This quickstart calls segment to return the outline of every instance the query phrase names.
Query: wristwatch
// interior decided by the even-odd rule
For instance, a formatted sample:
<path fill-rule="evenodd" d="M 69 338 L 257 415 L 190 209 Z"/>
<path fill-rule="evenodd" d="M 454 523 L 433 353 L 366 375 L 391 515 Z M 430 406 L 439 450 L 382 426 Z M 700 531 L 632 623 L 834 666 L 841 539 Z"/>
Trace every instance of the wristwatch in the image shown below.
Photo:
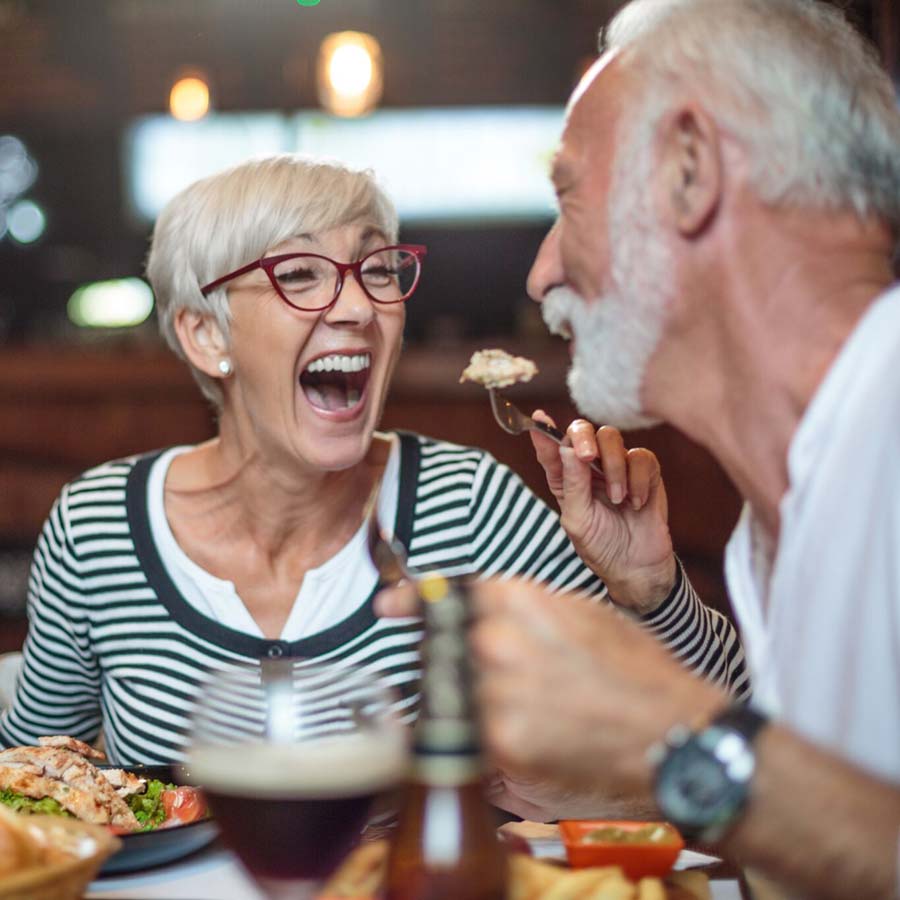
<path fill-rule="evenodd" d="M 766 716 L 744 704 L 735 704 L 716 716 L 703 728 L 695 731 L 684 725 L 676 725 L 667 734 L 665 740 L 648 750 L 648 757 L 656 769 L 654 786 L 656 803 L 665 818 L 676 826 L 686 838 L 706 843 L 718 841 L 737 820 L 747 801 L 755 765 L 754 740 L 769 721 Z"/>

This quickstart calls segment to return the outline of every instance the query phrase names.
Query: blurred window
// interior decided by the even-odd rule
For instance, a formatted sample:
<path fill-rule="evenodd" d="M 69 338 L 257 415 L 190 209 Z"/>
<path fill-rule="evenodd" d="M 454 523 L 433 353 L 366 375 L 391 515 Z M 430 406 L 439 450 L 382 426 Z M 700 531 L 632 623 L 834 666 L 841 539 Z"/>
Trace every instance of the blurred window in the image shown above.
<path fill-rule="evenodd" d="M 255 155 L 279 152 L 298 152 L 336 158 L 356 168 L 372 168 L 398 207 L 402 222 L 544 221 L 555 213 L 555 202 L 548 176 L 551 157 L 558 143 L 564 115 L 562 107 L 460 107 L 444 109 L 381 110 L 359 119 L 338 118 L 314 111 L 284 117 L 277 114 L 212 114 L 197 123 L 180 123 L 167 116 L 149 117 L 134 124 L 125 137 L 130 207 L 143 222 L 154 219 L 168 199 L 191 182 Z"/>

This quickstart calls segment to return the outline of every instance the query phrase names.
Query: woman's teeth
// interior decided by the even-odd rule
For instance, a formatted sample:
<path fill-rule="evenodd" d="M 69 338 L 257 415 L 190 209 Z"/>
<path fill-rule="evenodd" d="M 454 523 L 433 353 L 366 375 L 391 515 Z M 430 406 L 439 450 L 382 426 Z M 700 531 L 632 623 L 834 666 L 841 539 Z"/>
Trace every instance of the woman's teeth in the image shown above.
<path fill-rule="evenodd" d="M 316 359 L 307 366 L 300 376 L 301 387 L 310 403 L 318 408 L 332 411 L 354 407 L 359 403 L 368 379 L 371 362 L 371 354 L 334 354 Z"/>
<path fill-rule="evenodd" d="M 311 373 L 336 371 L 349 372 L 358 372 L 368 368 L 372 362 L 369 354 L 349 355 L 335 354 L 319 358 L 313 361 L 307 366 L 306 371 Z"/>

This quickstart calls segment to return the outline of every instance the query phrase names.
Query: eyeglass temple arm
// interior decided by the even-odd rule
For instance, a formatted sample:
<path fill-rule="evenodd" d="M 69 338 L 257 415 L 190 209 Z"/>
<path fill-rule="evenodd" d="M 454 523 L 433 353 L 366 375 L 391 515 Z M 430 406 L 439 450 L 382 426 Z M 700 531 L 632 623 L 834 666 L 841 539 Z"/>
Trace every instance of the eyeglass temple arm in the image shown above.
<path fill-rule="evenodd" d="M 201 294 L 205 295 L 225 283 L 231 280 L 249 272 L 261 266 L 261 260 L 257 260 L 242 267 L 220 278 L 201 287 Z"/>

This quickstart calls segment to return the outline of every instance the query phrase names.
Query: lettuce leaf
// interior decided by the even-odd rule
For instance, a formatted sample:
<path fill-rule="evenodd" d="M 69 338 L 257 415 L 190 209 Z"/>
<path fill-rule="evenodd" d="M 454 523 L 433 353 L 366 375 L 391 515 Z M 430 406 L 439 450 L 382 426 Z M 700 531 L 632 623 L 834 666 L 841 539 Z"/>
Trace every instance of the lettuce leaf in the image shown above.
<path fill-rule="evenodd" d="M 141 826 L 142 831 L 153 830 L 165 821 L 165 811 L 162 799 L 163 791 L 174 788 L 174 784 L 168 784 L 156 779 L 147 781 L 145 793 L 133 795 L 127 798 L 127 802 Z M 10 789 L 0 790 L 0 802 L 18 812 L 29 814 L 46 814 L 72 818 L 76 818 L 73 814 L 60 805 L 58 801 L 49 797 L 35 799 Z"/>
<path fill-rule="evenodd" d="M 9 789 L 0 790 L 0 802 L 18 812 L 29 814 L 46 814 L 74 818 L 73 814 L 61 806 L 57 800 L 47 797 L 35 799 Z"/>
<path fill-rule="evenodd" d="M 175 784 L 167 784 L 157 779 L 152 779 L 147 781 L 145 793 L 131 795 L 126 799 L 129 805 L 141 826 L 142 831 L 152 830 L 160 825 L 165 819 L 165 811 L 162 801 L 162 794 L 165 790 L 174 788 Z"/>

